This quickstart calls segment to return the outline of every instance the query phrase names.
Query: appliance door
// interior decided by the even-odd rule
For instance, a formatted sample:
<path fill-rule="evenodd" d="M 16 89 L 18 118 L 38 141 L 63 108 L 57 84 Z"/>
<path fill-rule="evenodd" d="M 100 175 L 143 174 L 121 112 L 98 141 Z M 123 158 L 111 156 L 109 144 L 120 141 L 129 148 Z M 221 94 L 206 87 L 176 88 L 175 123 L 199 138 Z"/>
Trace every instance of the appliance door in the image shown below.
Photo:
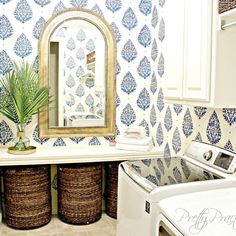
<path fill-rule="evenodd" d="M 158 232 L 158 236 L 185 236 L 179 232 L 168 219 L 161 214 L 160 213 L 159 227 Z"/>
<path fill-rule="evenodd" d="M 152 236 L 157 235 L 156 221 L 157 219 L 157 211 L 154 206 L 158 204 L 153 205 L 147 200 L 149 195 L 147 191 L 146 191 L 129 177 L 120 165 L 119 169 L 118 190 L 118 197 L 117 220 L 117 236 Z"/>

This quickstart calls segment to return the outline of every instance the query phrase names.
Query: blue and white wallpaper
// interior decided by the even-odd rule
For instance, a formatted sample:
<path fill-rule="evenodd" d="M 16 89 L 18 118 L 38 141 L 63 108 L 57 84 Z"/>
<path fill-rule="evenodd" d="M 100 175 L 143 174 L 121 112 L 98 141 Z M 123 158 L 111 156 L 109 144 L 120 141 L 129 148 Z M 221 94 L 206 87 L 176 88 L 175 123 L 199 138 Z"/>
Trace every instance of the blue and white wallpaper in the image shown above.
<path fill-rule="evenodd" d="M 166 0 L 137 0 L 133 1 L 109 0 L 63 0 L 59 1 L 49 0 L 0 0 L 0 74 L 4 75 L 7 69 L 12 67 L 12 60 L 24 59 L 33 63 L 37 68 L 38 58 L 37 46 L 41 28 L 51 15 L 65 8 L 76 7 L 86 8 L 96 12 L 106 19 L 114 31 L 117 43 L 117 64 L 116 69 L 117 97 L 116 101 L 117 111 L 117 134 L 132 124 L 141 125 L 145 127 L 148 134 L 152 136 L 155 141 L 156 146 L 164 150 L 166 155 L 181 153 L 187 144 L 193 139 L 201 140 L 210 143 L 232 150 L 236 150 L 236 108 L 228 109 L 206 109 L 208 108 L 165 104 L 163 100 L 164 96 L 162 86 L 165 79 L 165 56 L 162 50 L 162 44 L 165 40 L 165 28 L 168 27 L 162 17 Z M 99 145 L 106 145 L 110 137 L 100 137 L 59 139 L 40 139 L 38 135 L 37 116 L 27 127 L 26 133 L 31 139 L 33 145 L 42 146 Z M 11 145 L 11 141 L 16 133 L 15 125 L 1 115 L 0 120 L 0 143 L 2 147 Z"/>
<path fill-rule="evenodd" d="M 86 112 L 89 114 L 90 109 L 94 107 L 99 107 L 100 100 L 98 96 L 94 95 L 97 88 L 95 85 L 95 76 L 93 72 L 87 68 L 86 59 L 86 55 L 92 52 L 96 52 L 95 47 L 96 42 L 85 33 L 83 29 L 74 30 L 72 29 L 68 34 L 68 28 L 67 30 L 68 37 L 66 34 L 63 34 L 62 38 L 66 43 L 66 48 L 64 48 L 64 56 L 63 60 L 65 61 L 63 72 L 66 80 L 61 83 L 64 89 L 63 94 L 58 95 L 64 97 L 63 109 L 65 114 L 69 112 Z M 81 78 L 84 76 L 86 78 L 84 82 L 81 82 Z"/>

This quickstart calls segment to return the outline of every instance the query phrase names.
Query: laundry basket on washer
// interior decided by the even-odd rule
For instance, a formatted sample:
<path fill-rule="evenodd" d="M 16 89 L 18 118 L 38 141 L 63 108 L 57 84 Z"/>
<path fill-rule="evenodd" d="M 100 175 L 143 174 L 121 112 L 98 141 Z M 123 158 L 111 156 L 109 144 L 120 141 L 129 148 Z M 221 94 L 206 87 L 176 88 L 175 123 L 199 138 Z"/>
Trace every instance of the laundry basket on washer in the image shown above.
<path fill-rule="evenodd" d="M 236 1 L 234 0 L 220 0 L 219 3 L 219 12 L 220 14 L 229 10 L 236 8 Z"/>

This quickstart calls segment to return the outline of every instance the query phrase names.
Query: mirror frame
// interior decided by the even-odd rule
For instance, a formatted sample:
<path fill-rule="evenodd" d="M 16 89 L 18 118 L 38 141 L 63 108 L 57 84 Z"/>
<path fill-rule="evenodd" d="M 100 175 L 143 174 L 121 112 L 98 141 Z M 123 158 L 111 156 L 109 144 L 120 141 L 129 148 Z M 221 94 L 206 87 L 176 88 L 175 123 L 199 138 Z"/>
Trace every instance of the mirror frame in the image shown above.
<path fill-rule="evenodd" d="M 102 34 L 104 38 L 106 50 L 105 59 L 105 93 L 106 97 L 105 100 L 106 104 L 105 119 L 105 125 L 101 127 L 67 127 L 49 128 L 49 111 L 41 111 L 39 114 L 39 136 L 48 138 L 53 137 L 76 137 L 99 136 L 108 136 L 115 135 L 116 100 L 116 81 L 115 74 L 116 52 L 116 41 L 111 26 L 102 18 L 97 14 L 87 9 L 73 8 L 68 8 L 52 16 L 45 24 L 41 32 L 38 48 L 39 56 L 39 75 L 41 79 L 41 86 L 49 87 L 49 68 L 50 38 L 54 31 L 65 21 L 77 19 L 86 21 L 97 27 Z"/>

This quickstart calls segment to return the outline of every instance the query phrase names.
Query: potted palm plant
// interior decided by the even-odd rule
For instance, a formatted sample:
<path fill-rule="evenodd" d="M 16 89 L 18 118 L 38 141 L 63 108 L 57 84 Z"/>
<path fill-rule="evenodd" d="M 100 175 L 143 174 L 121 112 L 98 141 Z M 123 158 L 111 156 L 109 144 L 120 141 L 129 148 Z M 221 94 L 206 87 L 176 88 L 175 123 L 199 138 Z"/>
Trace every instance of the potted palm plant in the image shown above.
<path fill-rule="evenodd" d="M 25 135 L 25 127 L 31 120 L 33 115 L 37 114 L 40 110 L 48 105 L 50 101 L 49 90 L 48 88 L 40 86 L 40 79 L 38 73 L 34 70 L 33 66 L 25 62 L 22 62 L 19 64 L 14 63 L 14 68 L 1 78 L 0 83 L 0 113 L 6 116 L 7 118 L 15 123 L 17 128 L 17 137 L 13 139 L 13 146 L 8 149 L 8 152 L 16 154 L 22 154 L 31 153 L 35 151 L 35 147 L 30 146 L 30 141 Z"/>

